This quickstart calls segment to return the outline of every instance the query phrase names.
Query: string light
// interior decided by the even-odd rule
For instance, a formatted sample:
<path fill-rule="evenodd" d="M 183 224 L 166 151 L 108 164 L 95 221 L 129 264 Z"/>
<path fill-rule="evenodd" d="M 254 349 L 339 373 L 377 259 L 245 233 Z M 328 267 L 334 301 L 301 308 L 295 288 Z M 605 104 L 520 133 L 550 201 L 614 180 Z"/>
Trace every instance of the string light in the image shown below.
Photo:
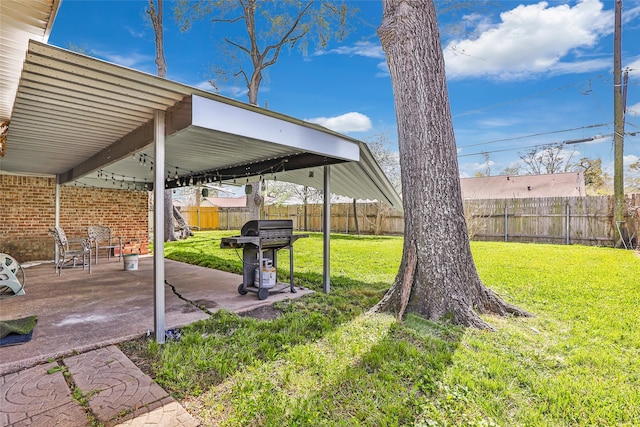
<path fill-rule="evenodd" d="M 288 159 L 283 159 L 276 165 L 271 165 L 261 170 L 253 170 L 256 164 L 243 166 L 244 172 L 240 174 L 226 175 L 215 169 L 198 172 L 183 170 L 179 166 L 167 164 L 167 173 L 165 181 L 165 188 L 200 185 L 208 183 L 217 183 L 221 186 L 225 180 L 232 180 L 234 185 L 238 185 L 238 182 L 244 175 L 246 184 L 249 184 L 250 176 L 256 176 L 262 182 L 267 179 L 265 174 L 271 174 L 273 180 L 277 180 L 277 173 L 284 172 Z M 117 187 L 118 181 L 120 181 L 120 188 L 124 188 L 126 183 L 127 189 L 142 190 L 152 188 L 153 183 L 149 184 L 146 177 L 144 178 L 145 184 L 137 183 L 136 178 L 105 171 L 100 169 L 97 173 L 97 179 L 103 179 L 107 182 L 111 179 L 111 187 Z M 133 156 L 136 161 L 145 168 L 149 167 L 149 171 L 153 172 L 154 163 L 151 157 L 143 153 L 140 153 Z M 184 171 L 184 176 L 180 176 L 180 170 Z M 171 172 L 170 168 L 175 168 L 175 173 Z M 235 167 L 228 170 L 238 170 Z"/>

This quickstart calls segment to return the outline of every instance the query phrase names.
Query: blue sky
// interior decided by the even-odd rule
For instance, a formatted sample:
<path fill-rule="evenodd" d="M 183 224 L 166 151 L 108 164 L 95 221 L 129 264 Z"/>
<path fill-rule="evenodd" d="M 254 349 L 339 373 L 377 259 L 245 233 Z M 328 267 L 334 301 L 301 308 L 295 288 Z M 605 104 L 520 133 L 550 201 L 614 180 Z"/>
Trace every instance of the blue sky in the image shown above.
<path fill-rule="evenodd" d="M 469 176 L 489 168 L 494 176 L 519 160 L 519 156 L 538 145 L 599 136 L 590 142 L 565 146 L 576 160 L 582 157 L 601 158 L 606 169 L 611 171 L 613 159 L 613 55 L 614 1 L 584 0 L 535 2 L 500 1 L 476 6 L 440 21 L 456 31 L 441 31 L 461 176 Z M 283 51 L 277 64 L 269 68 L 260 90 L 259 104 L 272 110 L 320 124 L 364 141 L 385 133 L 392 149 L 397 149 L 395 115 L 391 83 L 376 31 L 381 19 L 381 1 L 352 1 L 359 10 L 352 33 L 340 43 L 333 42 L 322 51 L 310 47 L 306 55 L 297 50 Z M 48 43 L 65 48 L 75 46 L 98 58 L 156 75 L 153 29 L 145 10 L 148 1 L 86 0 L 63 0 Z M 214 92 L 208 80 L 214 78 L 213 67 L 223 64 L 218 47 L 223 28 L 214 33 L 209 21 L 196 22 L 188 32 L 181 32 L 173 17 L 171 3 L 165 0 L 165 51 L 170 79 Z M 623 67 L 629 69 L 626 133 L 638 132 L 640 125 L 640 0 L 624 0 L 622 49 Z M 247 102 L 246 91 L 240 82 L 225 81 L 218 84 L 219 94 Z M 637 161 L 640 156 L 640 135 L 625 137 L 625 165 Z"/>

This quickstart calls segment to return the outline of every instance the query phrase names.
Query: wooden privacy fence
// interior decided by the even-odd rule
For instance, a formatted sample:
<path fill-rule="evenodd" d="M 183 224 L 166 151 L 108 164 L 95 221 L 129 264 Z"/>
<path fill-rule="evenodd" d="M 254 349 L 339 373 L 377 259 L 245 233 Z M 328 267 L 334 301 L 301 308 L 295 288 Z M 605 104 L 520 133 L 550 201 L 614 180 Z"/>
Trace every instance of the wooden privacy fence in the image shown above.
<path fill-rule="evenodd" d="M 524 199 L 478 200 L 465 200 L 465 211 L 470 237 L 475 240 L 506 241 L 540 243 L 575 244 L 613 246 L 616 227 L 620 229 L 628 247 L 637 246 L 640 205 L 640 194 L 634 194 L 626 198 L 627 213 L 625 223 L 616 224 L 613 219 L 614 198 L 610 196 L 565 197 Z"/>
<path fill-rule="evenodd" d="M 614 232 L 616 225 L 613 220 L 613 196 L 588 196 L 582 197 L 475 200 L 464 200 L 464 208 L 470 237 L 475 240 L 597 245 L 613 246 Z M 404 230 L 404 218 L 402 213 L 379 203 L 357 203 L 355 207 L 353 203 L 337 203 L 331 205 L 331 232 L 353 234 L 357 232 L 364 234 L 402 234 Z M 189 207 L 182 210 L 184 216 L 191 227 L 198 229 L 240 229 L 249 218 L 248 210 L 240 208 Z M 292 219 L 295 230 L 322 231 L 323 223 L 323 204 L 309 204 L 305 207 L 301 205 L 283 206 L 266 206 L 263 215 L 264 219 Z M 628 246 L 637 246 L 640 210 L 640 194 L 633 194 L 626 198 L 627 214 L 625 223 L 619 225 Z"/>
<path fill-rule="evenodd" d="M 199 230 L 236 230 L 241 228 L 243 224 L 249 220 L 249 213 L 247 209 L 237 208 L 200 207 L 199 207 L 186 207 L 181 210 L 183 216 L 191 228 Z"/>

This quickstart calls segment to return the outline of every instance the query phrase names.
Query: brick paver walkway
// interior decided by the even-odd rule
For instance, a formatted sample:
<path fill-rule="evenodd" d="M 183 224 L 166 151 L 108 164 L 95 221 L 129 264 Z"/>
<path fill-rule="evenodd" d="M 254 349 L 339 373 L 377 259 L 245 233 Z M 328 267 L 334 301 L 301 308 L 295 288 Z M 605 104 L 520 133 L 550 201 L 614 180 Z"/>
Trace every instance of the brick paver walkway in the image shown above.
<path fill-rule="evenodd" d="M 63 368 L 54 362 L 37 366 L 0 377 L 0 426 L 60 426 L 71 427 L 90 426 L 90 417 L 108 427 L 119 425 L 126 426 L 139 426 L 194 427 L 199 424 L 184 408 L 142 372 L 114 345 L 63 359 Z M 62 372 L 64 366 L 68 370 L 69 378 L 88 402 L 88 409 L 83 408 L 74 398 Z"/>

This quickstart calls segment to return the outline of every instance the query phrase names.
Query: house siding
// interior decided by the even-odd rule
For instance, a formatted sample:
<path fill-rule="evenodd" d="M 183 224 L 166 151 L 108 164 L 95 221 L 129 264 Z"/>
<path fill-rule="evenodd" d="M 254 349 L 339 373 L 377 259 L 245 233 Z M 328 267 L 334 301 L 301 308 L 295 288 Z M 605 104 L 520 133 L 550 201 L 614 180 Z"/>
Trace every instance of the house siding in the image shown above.
<path fill-rule="evenodd" d="M 49 230 L 55 223 L 55 179 L 50 177 L 25 176 L 0 174 L 0 252 L 9 254 L 21 263 L 38 260 L 51 260 L 54 256 L 54 245 Z M 141 191 L 131 191 L 61 186 L 60 195 L 60 225 L 69 237 L 85 237 L 89 225 L 102 225 L 110 227 L 114 236 L 122 236 L 124 241 L 137 239 L 142 243 L 148 243 L 148 193 Z"/>

